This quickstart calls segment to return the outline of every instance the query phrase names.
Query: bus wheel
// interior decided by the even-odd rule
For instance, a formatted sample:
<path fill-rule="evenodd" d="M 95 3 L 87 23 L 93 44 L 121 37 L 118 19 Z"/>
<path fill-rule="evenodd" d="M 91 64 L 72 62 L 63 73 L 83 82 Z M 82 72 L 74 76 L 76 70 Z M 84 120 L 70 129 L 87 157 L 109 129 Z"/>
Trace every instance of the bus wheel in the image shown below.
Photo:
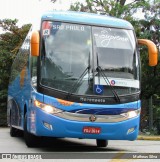
<path fill-rule="evenodd" d="M 27 113 L 25 114 L 24 127 L 24 136 L 25 142 L 28 147 L 36 147 L 38 144 L 38 137 L 37 137 L 34 135 L 28 132 L 27 127 Z"/>
<path fill-rule="evenodd" d="M 13 137 L 17 137 L 17 129 L 13 127 L 10 125 L 10 136 Z"/>
<path fill-rule="evenodd" d="M 23 131 L 21 130 L 19 130 L 15 128 L 10 125 L 10 136 L 13 137 L 23 137 Z"/>
<path fill-rule="evenodd" d="M 96 141 L 97 147 L 106 147 L 108 145 L 108 141 L 106 140 L 97 139 Z"/>
<path fill-rule="evenodd" d="M 11 115 L 10 118 L 10 136 L 13 137 L 22 137 L 23 135 L 23 131 L 15 128 L 11 126 L 13 125 L 12 124 Z"/>

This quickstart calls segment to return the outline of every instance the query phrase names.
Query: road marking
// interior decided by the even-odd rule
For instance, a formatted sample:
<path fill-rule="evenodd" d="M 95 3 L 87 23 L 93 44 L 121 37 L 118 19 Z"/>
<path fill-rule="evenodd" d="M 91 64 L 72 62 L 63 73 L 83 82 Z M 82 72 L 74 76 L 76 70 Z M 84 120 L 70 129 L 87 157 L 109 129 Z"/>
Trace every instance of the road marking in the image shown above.
<path fill-rule="evenodd" d="M 123 152 L 119 152 L 115 155 L 117 156 L 114 156 L 112 160 L 108 161 L 111 162 L 128 162 L 134 160 L 132 159 L 123 159 L 123 155 L 125 155 L 125 153 Z"/>

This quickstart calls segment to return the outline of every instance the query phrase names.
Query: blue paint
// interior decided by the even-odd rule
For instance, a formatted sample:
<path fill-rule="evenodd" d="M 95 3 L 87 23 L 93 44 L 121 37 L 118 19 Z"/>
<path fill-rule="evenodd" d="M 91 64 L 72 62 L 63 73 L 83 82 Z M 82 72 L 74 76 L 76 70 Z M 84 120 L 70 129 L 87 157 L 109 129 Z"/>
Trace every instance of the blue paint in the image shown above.
<path fill-rule="evenodd" d="M 120 28 L 129 29 L 133 30 L 133 26 L 128 22 L 124 20 L 109 16 L 103 15 L 99 15 L 91 13 L 78 12 L 68 11 L 69 12 L 61 11 L 52 11 L 47 13 L 42 16 L 42 20 L 51 20 L 55 19 L 57 21 L 62 21 L 78 23 L 94 25 L 103 26 L 115 27 Z"/>
<path fill-rule="evenodd" d="M 94 139 L 131 140 L 135 140 L 138 134 L 139 126 L 139 121 L 140 117 L 138 117 L 121 122 L 113 123 L 103 123 L 85 122 L 81 122 L 63 119 L 47 113 L 38 108 L 34 106 L 34 99 L 44 103 L 55 107 L 68 112 L 74 113 L 78 111 L 79 113 L 84 114 L 110 115 L 117 115 L 132 110 L 139 109 L 141 106 L 141 102 L 137 101 L 123 104 L 110 104 L 104 105 L 100 104 L 74 103 L 70 105 L 64 105 L 58 101 L 58 99 L 38 92 L 32 87 L 31 82 L 30 63 L 31 65 L 29 42 L 28 44 L 28 49 L 24 49 L 28 52 L 28 59 L 26 63 L 27 71 L 25 75 L 24 81 L 24 85 L 20 87 L 20 70 L 19 72 L 14 80 L 13 79 L 8 88 L 8 101 L 14 100 L 16 104 L 13 116 L 14 120 L 14 126 L 18 127 L 23 130 L 24 122 L 24 114 L 26 110 L 28 116 L 27 123 L 27 128 L 29 132 L 34 134 L 38 136 L 63 137 L 84 138 Z M 132 25 L 129 22 L 115 18 L 107 16 L 102 16 L 93 14 L 76 12 L 54 12 L 49 13 L 42 16 L 42 20 L 51 20 L 77 23 L 93 25 L 114 27 L 118 28 L 133 29 Z M 84 126 L 100 127 L 102 131 L 100 135 L 87 134 L 83 134 L 82 130 Z M 95 93 L 99 95 L 103 94 L 103 85 L 95 85 L 94 89 Z M 44 121 L 52 125 L 53 130 L 47 129 L 43 124 Z M 134 127 L 135 131 L 130 134 L 127 134 L 128 129 Z M 8 106 L 8 112 L 7 114 L 9 119 L 10 112 L 12 108 Z M 28 35 L 28 39 L 30 39 L 30 32 Z M 21 53 L 24 55 L 26 53 Z"/>
<path fill-rule="evenodd" d="M 36 128 L 37 126 L 36 133 L 34 134 L 40 135 L 53 137 L 64 137 L 79 138 L 98 139 L 117 140 L 134 140 L 137 138 L 139 127 L 139 121 L 140 117 L 134 118 L 126 121 L 114 123 L 102 123 L 86 122 L 82 122 L 67 120 L 51 115 L 49 115 L 40 110 L 37 109 L 36 115 L 40 117 L 37 117 L 37 123 Z M 102 131 L 101 134 L 96 135 L 94 134 L 83 134 L 82 130 L 84 126 L 96 127 L 100 127 Z M 44 121 L 52 125 L 53 129 L 54 130 L 49 130 L 43 126 L 42 121 Z M 134 127 L 135 129 L 135 131 L 130 134 L 127 134 L 128 129 Z"/>

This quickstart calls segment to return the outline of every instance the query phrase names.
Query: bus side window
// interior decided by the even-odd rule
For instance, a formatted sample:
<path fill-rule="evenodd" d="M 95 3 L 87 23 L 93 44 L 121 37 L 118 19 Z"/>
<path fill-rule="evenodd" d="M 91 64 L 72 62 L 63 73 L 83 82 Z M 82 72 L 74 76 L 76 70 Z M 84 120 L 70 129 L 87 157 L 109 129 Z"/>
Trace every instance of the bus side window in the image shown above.
<path fill-rule="evenodd" d="M 37 58 L 39 57 L 36 57 L 32 56 L 31 61 L 31 79 L 32 85 L 36 90 L 37 86 Z"/>

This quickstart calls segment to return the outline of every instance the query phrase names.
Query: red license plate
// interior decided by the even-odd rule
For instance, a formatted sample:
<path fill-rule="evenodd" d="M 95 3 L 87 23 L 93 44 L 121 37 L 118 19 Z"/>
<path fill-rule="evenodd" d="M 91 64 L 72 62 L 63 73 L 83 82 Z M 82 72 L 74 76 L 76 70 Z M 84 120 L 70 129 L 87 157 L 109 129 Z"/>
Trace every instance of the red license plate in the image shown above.
<path fill-rule="evenodd" d="M 86 134 L 100 134 L 101 132 L 101 128 L 99 127 L 83 127 L 83 133 Z"/>

